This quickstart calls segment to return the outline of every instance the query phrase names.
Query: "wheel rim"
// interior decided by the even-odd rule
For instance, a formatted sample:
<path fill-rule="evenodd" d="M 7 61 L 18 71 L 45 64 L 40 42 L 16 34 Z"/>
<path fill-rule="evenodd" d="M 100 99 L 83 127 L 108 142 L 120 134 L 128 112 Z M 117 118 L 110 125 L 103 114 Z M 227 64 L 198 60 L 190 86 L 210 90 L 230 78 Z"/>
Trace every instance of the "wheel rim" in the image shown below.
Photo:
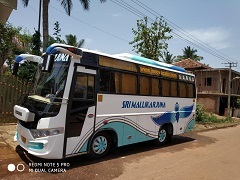
<path fill-rule="evenodd" d="M 99 154 L 101 154 L 105 152 L 107 148 L 107 146 L 108 146 L 106 137 L 102 136 L 99 136 L 95 138 L 93 142 L 92 148 L 94 153 Z"/>
<path fill-rule="evenodd" d="M 159 135 L 159 140 L 160 142 L 164 142 L 166 138 L 167 134 L 165 129 L 161 129 L 163 130 L 160 130 Z"/>

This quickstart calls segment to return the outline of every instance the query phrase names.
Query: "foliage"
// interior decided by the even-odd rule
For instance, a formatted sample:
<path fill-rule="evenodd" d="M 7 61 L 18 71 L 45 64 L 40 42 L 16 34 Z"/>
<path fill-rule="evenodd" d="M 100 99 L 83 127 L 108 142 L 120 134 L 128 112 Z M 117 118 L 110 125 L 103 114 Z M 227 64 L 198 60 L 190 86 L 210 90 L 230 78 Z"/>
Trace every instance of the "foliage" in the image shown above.
<path fill-rule="evenodd" d="M 153 22 L 152 22 L 150 26 L 148 26 L 149 22 L 147 17 L 142 18 L 144 19 L 138 20 L 137 21 L 137 30 L 133 29 L 132 30 L 133 34 L 135 35 L 134 40 L 129 43 L 129 44 L 133 45 L 133 51 L 134 51 L 144 57 L 156 60 L 158 60 L 163 57 L 163 51 L 167 51 L 168 46 L 169 45 L 165 42 L 173 37 L 172 36 L 168 34 L 172 31 L 165 21 L 161 18 L 155 18 L 157 19 Z"/>
<path fill-rule="evenodd" d="M 205 123 L 217 123 L 222 122 L 220 123 L 229 121 L 232 119 L 225 118 L 221 119 L 216 116 L 212 113 L 206 113 L 204 110 L 203 106 L 201 104 L 197 104 L 196 111 L 196 122 Z"/>
<path fill-rule="evenodd" d="M 36 55 L 41 56 L 41 53 L 42 55 L 40 48 L 41 50 L 42 43 L 40 37 L 41 37 L 40 32 L 35 30 L 35 32 L 32 37 L 32 54 Z"/>
<path fill-rule="evenodd" d="M 2 67 L 2 66 L 7 59 L 12 59 L 13 57 L 13 52 L 16 45 L 13 41 L 13 37 L 15 37 L 16 33 L 16 29 L 14 29 L 12 25 L 8 23 L 4 24 L 4 23 L 0 21 L 0 67 Z"/>
<path fill-rule="evenodd" d="M 53 25 L 55 25 L 54 30 L 53 36 L 50 36 L 48 37 L 48 41 L 47 46 L 49 46 L 54 43 L 61 43 L 71 45 L 77 47 L 82 47 L 84 44 L 85 40 L 83 39 L 82 38 L 79 42 L 77 39 L 77 36 L 75 35 L 69 34 L 65 36 L 66 40 L 65 42 L 62 38 L 61 40 L 61 30 L 59 22 L 58 21 Z"/>
<path fill-rule="evenodd" d="M 47 47 L 53 44 L 54 43 L 56 43 L 56 40 L 54 39 L 55 38 L 49 35 L 48 38 Z"/>
<path fill-rule="evenodd" d="M 43 51 L 45 51 L 47 46 L 47 44 L 49 40 L 49 35 L 48 26 L 49 28 L 48 19 L 48 11 L 50 0 L 43 0 L 42 3 L 42 8 L 43 14 L 42 12 L 43 22 Z M 66 13 L 70 16 L 70 15 L 72 8 L 73 5 L 72 0 L 61 0 L 61 6 L 65 9 Z M 82 5 L 82 6 L 84 9 L 85 10 L 89 10 L 89 6 L 90 0 L 79 0 Z M 26 7 L 28 6 L 29 0 L 22 0 L 23 6 Z M 106 0 L 100 0 L 101 3 L 106 2 Z"/>
<path fill-rule="evenodd" d="M 203 57 L 201 56 L 199 56 L 195 53 L 197 53 L 197 50 L 193 48 L 192 48 L 189 46 L 188 46 L 184 48 L 183 51 L 183 55 L 181 56 L 182 55 L 177 56 L 177 60 L 175 61 L 179 61 L 190 58 L 191 59 L 197 61 L 199 61 L 203 59 Z"/>
<path fill-rule="evenodd" d="M 32 49 L 32 34 L 28 31 L 30 30 L 24 29 L 24 31 L 22 27 L 17 27 L 16 30 L 17 34 L 16 35 L 17 41 L 16 43 L 17 47 L 15 53 L 16 54 L 18 55 L 22 53 L 31 53 Z"/>
<path fill-rule="evenodd" d="M 66 38 L 66 42 L 65 43 L 69 45 L 75 46 L 76 47 L 80 47 L 78 48 L 83 47 L 85 40 L 83 39 L 82 38 L 79 42 L 77 39 L 76 35 L 75 35 L 70 34 L 65 36 Z"/>
<path fill-rule="evenodd" d="M 206 118 L 206 114 L 204 110 L 202 105 L 201 104 L 197 104 L 196 111 L 196 121 L 199 122 L 204 122 L 204 121 Z"/>
<path fill-rule="evenodd" d="M 54 31 L 53 35 L 56 43 L 62 43 L 63 41 L 61 38 L 61 32 L 60 34 L 61 30 L 60 25 L 58 21 L 57 20 L 54 24 L 54 29 L 55 33 Z"/>
<path fill-rule="evenodd" d="M 36 63 L 27 61 L 25 62 L 24 63 L 20 65 L 18 72 L 18 77 L 25 81 L 30 82 L 32 81 L 37 68 L 37 67 Z"/>
<path fill-rule="evenodd" d="M 240 98 L 236 98 L 238 99 L 234 101 L 234 107 L 236 108 L 240 108 Z"/>
<path fill-rule="evenodd" d="M 168 52 L 163 52 L 163 62 L 170 64 L 173 64 L 171 63 L 175 62 L 176 56 L 173 56 L 173 54 L 171 54 L 167 51 Z"/>

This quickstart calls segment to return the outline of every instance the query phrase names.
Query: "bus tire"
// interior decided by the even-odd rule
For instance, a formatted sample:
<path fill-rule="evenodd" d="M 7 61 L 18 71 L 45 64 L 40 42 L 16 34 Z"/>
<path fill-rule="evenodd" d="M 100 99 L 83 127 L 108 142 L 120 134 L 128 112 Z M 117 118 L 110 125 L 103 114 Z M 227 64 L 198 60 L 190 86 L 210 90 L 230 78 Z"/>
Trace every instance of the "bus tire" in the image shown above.
<path fill-rule="evenodd" d="M 108 134 L 104 132 L 100 132 L 98 133 L 94 136 L 92 140 L 89 149 L 90 147 L 89 153 L 90 157 L 95 158 L 100 158 L 104 157 L 109 151 L 110 149 L 110 142 L 111 144 L 110 138 Z"/>
<path fill-rule="evenodd" d="M 172 137 L 170 133 L 169 135 L 168 129 L 169 129 L 167 125 L 163 125 L 160 129 L 158 135 L 158 137 L 155 142 L 157 143 L 155 144 L 161 146 L 166 144 L 171 138 Z"/>

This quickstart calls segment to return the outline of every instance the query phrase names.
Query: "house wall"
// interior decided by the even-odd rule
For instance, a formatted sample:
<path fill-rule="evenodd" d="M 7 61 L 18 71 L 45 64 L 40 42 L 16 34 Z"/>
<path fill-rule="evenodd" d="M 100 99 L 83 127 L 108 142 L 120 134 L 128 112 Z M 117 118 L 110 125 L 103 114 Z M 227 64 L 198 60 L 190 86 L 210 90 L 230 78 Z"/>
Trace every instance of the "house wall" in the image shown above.
<path fill-rule="evenodd" d="M 198 92 L 205 93 L 219 93 L 228 94 L 229 73 L 228 70 L 215 70 L 213 71 L 195 71 L 196 81 Z M 231 92 L 231 94 L 236 94 L 240 95 L 240 79 L 237 79 L 232 81 Z M 231 74 L 232 78 L 239 76 L 238 74 L 234 73 Z M 206 83 L 208 82 L 207 78 L 211 79 L 211 84 Z"/>
<path fill-rule="evenodd" d="M 214 113 L 219 114 L 219 98 L 218 96 L 204 95 L 205 96 L 198 95 L 197 102 L 198 104 L 202 104 L 205 111 L 209 112 L 213 112 Z"/>

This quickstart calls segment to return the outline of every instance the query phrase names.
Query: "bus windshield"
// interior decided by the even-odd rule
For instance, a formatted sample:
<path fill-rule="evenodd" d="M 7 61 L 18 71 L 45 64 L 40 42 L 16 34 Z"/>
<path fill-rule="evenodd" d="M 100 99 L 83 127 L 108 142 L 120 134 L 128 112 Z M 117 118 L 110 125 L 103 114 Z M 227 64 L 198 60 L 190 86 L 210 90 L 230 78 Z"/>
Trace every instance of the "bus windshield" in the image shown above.
<path fill-rule="evenodd" d="M 24 106 L 29 108 L 32 111 L 39 114 L 45 113 L 50 114 L 48 113 L 53 113 L 53 116 L 57 114 L 60 108 L 60 103 L 56 103 L 61 101 L 61 99 L 58 99 L 63 97 L 63 93 L 67 76 L 68 69 L 70 60 L 70 56 L 66 54 L 61 53 L 55 55 L 54 63 L 51 72 L 41 72 L 40 78 L 39 78 L 35 88 L 32 94 L 30 94 L 23 104 Z"/>
<path fill-rule="evenodd" d="M 36 88 L 36 95 L 37 95 L 48 98 L 53 97 L 62 97 L 63 93 L 62 93 L 65 83 L 67 75 L 68 68 L 69 62 L 69 55 L 63 54 L 58 54 L 54 56 L 56 57 L 55 58 L 52 70 L 50 73 L 46 72 L 42 72 L 41 77 L 38 82 L 38 84 Z"/>

